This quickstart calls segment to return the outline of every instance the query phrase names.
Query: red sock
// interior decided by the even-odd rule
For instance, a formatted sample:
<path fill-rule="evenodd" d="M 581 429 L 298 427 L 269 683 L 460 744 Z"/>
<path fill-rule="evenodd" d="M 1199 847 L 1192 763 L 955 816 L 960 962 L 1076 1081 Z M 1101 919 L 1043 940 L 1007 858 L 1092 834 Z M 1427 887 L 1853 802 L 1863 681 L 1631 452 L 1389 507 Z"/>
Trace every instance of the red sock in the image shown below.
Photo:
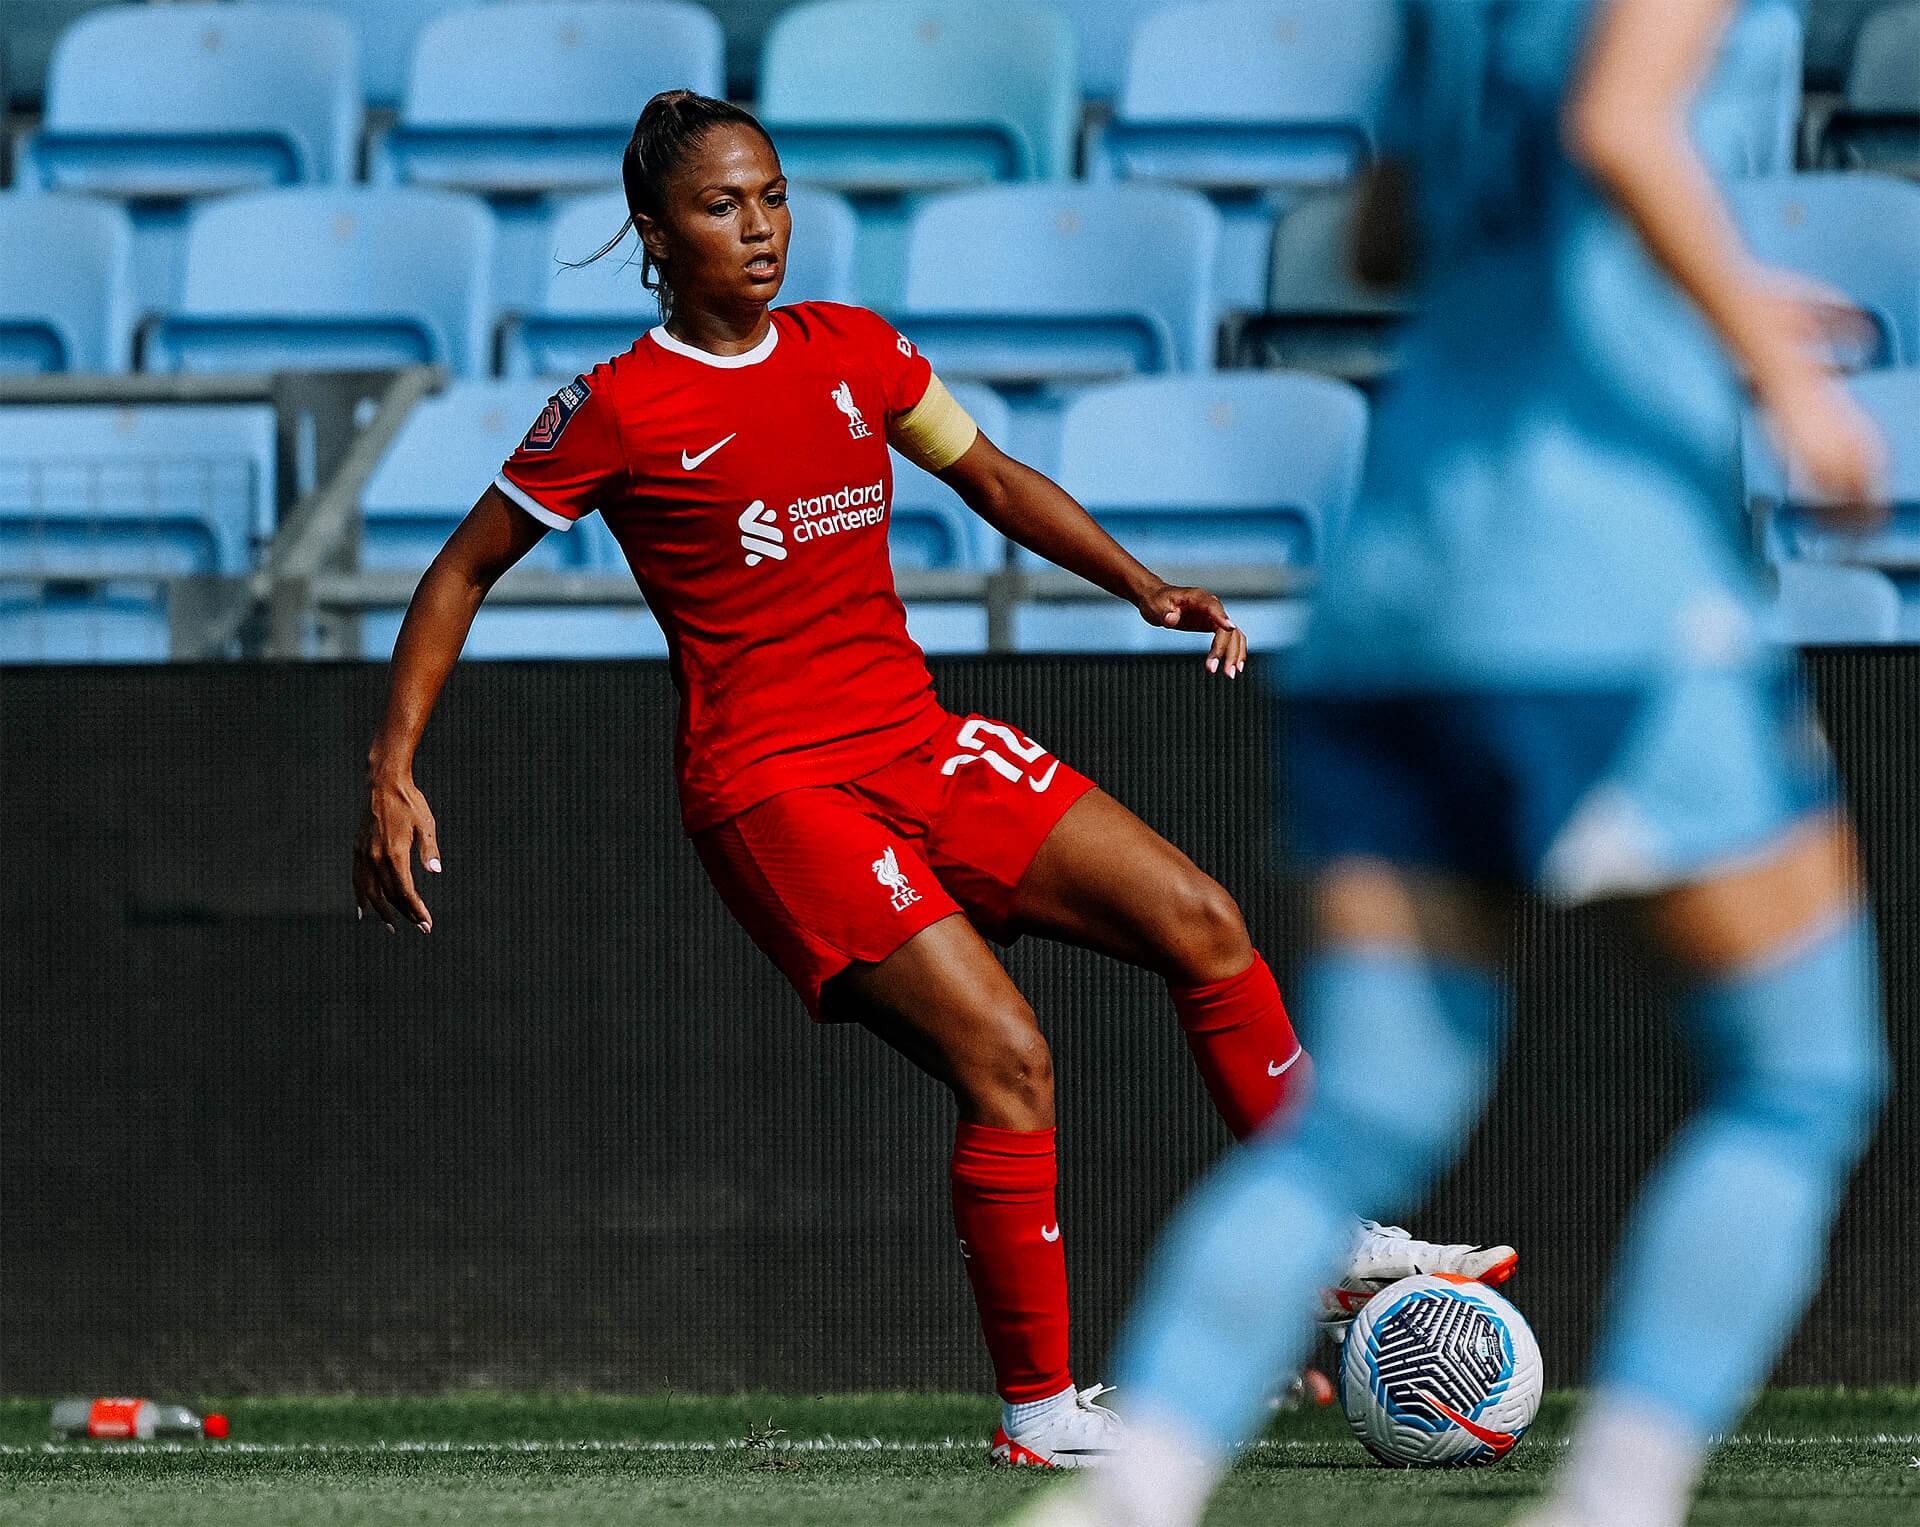
<path fill-rule="evenodd" d="M 1067 1280 L 1055 1198 L 1057 1167 L 1054 1130 L 1016 1131 L 962 1122 L 958 1125 L 951 1167 L 954 1218 L 1001 1397 L 1013 1404 L 1048 1398 L 1069 1387 Z"/>
<path fill-rule="evenodd" d="M 1257 952 L 1251 965 L 1236 977 L 1200 986 L 1169 988 L 1187 1042 L 1219 1114 L 1237 1139 L 1244 1139 L 1287 1105 L 1304 1096 L 1313 1067 L 1296 1036 L 1270 969 Z"/>

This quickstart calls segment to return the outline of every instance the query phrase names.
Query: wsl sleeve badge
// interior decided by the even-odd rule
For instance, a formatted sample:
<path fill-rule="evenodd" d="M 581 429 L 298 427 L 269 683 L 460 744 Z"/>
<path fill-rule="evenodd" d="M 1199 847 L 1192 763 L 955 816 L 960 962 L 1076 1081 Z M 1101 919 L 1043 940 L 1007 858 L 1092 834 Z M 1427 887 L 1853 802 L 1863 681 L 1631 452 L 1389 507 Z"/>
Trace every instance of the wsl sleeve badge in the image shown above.
<path fill-rule="evenodd" d="M 584 376 L 579 376 L 552 396 L 522 442 L 520 449 L 525 452 L 545 453 L 554 450 L 568 424 L 579 409 L 591 397 L 591 388 Z"/>

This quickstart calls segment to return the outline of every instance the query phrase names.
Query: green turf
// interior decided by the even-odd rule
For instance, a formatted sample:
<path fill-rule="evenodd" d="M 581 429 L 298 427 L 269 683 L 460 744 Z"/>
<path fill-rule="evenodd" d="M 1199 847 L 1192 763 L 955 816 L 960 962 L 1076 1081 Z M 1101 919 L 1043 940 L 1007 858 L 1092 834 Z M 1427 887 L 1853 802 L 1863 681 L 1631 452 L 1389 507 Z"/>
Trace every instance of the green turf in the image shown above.
<path fill-rule="evenodd" d="M 348 1524 L 629 1524 L 639 1522 L 845 1527 L 994 1522 L 1043 1481 L 986 1468 L 982 1452 L 993 1409 L 974 1396 L 532 1396 L 475 1394 L 429 1399 L 294 1398 L 206 1403 L 232 1414 L 235 1446 L 133 1451 L 102 1445 L 44 1446 L 48 1403 L 0 1400 L 0 1521 L 14 1527 L 138 1523 L 164 1527 L 344 1527 Z M 1920 1391 L 1801 1391 L 1772 1393 L 1714 1461 L 1695 1527 L 1907 1527 L 1920 1522 Z M 1347 1438 L 1336 1412 L 1283 1418 L 1232 1475 L 1210 1519 L 1213 1524 L 1351 1523 L 1358 1527 L 1494 1527 L 1537 1490 L 1566 1427 L 1570 1401 L 1552 1396 L 1532 1434 L 1505 1466 L 1482 1472 L 1409 1474 L 1377 1470 Z M 804 1443 L 865 1438 L 924 1445 L 920 1451 L 837 1452 L 805 1448 Z M 639 1451 L 635 1443 L 719 1443 L 712 1451 Z M 960 1438 L 953 1450 L 925 1450 L 925 1445 Z M 251 1451 L 261 1445 L 297 1445 L 298 1451 Z"/>

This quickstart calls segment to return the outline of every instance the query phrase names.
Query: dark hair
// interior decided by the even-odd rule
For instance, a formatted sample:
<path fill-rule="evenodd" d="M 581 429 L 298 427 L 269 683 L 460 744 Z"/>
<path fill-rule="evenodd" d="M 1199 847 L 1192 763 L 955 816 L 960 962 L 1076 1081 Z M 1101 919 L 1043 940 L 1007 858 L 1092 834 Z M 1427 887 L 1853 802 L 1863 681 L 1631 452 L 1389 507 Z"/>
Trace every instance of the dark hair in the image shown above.
<path fill-rule="evenodd" d="M 743 125 L 757 132 L 772 148 L 772 137 L 751 113 L 730 103 L 683 89 L 657 93 L 643 109 L 622 157 L 622 179 L 630 217 L 604 246 L 579 264 L 589 264 L 613 252 L 632 228 L 637 234 L 641 215 L 659 219 L 663 216 L 667 183 L 682 169 L 705 136 L 717 126 Z M 670 272 L 641 245 L 642 285 L 657 296 L 663 322 L 672 317 L 674 298 Z"/>

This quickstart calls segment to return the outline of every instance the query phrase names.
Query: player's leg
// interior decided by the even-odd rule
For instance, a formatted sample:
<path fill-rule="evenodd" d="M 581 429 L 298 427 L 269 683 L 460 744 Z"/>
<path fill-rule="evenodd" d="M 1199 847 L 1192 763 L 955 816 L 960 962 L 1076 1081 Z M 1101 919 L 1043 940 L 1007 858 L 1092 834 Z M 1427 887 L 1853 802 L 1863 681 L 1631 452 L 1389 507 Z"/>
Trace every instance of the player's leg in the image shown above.
<path fill-rule="evenodd" d="M 990 1448 L 996 1461 L 1071 1467 L 1109 1453 L 1118 1430 L 1116 1417 L 1075 1391 L 1068 1364 L 1069 1317 L 1063 1231 L 1058 1213 L 1052 1074 L 1048 1047 L 1026 1002 L 972 925 L 957 915 L 931 926 L 881 962 L 851 966 L 827 984 L 822 1009 L 831 1017 L 855 1019 L 952 1090 L 960 1113 L 950 1172 L 954 1222 L 994 1367 L 1004 1414 Z"/>
<path fill-rule="evenodd" d="M 1312 1295 L 1342 1267 L 1354 1212 L 1389 1213 L 1411 1202 L 1458 1149 L 1489 1085 L 1499 1028 L 1497 991 L 1488 973 L 1482 899 L 1464 886 L 1398 871 L 1377 861 L 1332 865 L 1319 884 L 1315 909 L 1324 942 L 1308 967 L 1302 995 L 1318 1035 L 1318 1078 L 1295 1131 L 1266 1131 L 1229 1156 L 1174 1218 L 1149 1268 L 1143 1293 L 1121 1336 L 1119 1379 L 1133 1398 L 1128 1447 L 1086 1499 L 1088 1521 L 1180 1527 L 1197 1521 L 1232 1446 L 1253 1432 L 1272 1381 L 1298 1364 L 1310 1343 Z"/>
<path fill-rule="evenodd" d="M 1541 1522 L 1676 1527 L 1683 1521 L 1708 1437 L 1728 1431 L 1769 1372 L 1818 1281 L 1830 1227 L 1848 1175 L 1869 1136 L 1887 1076 L 1872 932 L 1859 903 L 1851 834 L 1830 817 L 1808 822 L 1755 867 L 1661 894 L 1644 908 L 1652 938 L 1675 966 L 1682 990 L 1679 1006 L 1707 1080 L 1707 1101 L 1673 1143 L 1640 1197 L 1623 1246 L 1595 1371 L 1595 1400 L 1579 1427 L 1557 1498 Z M 1727 1246 L 1739 1246 L 1739 1297 L 1699 1298 L 1724 1267 Z"/>
<path fill-rule="evenodd" d="M 1084 946 L 1161 975 L 1190 1049 L 1220 1115 L 1237 1138 L 1244 1138 L 1306 1091 L 1313 1066 L 1295 1033 L 1272 973 L 1253 946 L 1236 900 L 1173 845 L 1109 795 L 1096 789 L 1085 793 L 1048 833 L 1019 884 L 1007 928 Z"/>

